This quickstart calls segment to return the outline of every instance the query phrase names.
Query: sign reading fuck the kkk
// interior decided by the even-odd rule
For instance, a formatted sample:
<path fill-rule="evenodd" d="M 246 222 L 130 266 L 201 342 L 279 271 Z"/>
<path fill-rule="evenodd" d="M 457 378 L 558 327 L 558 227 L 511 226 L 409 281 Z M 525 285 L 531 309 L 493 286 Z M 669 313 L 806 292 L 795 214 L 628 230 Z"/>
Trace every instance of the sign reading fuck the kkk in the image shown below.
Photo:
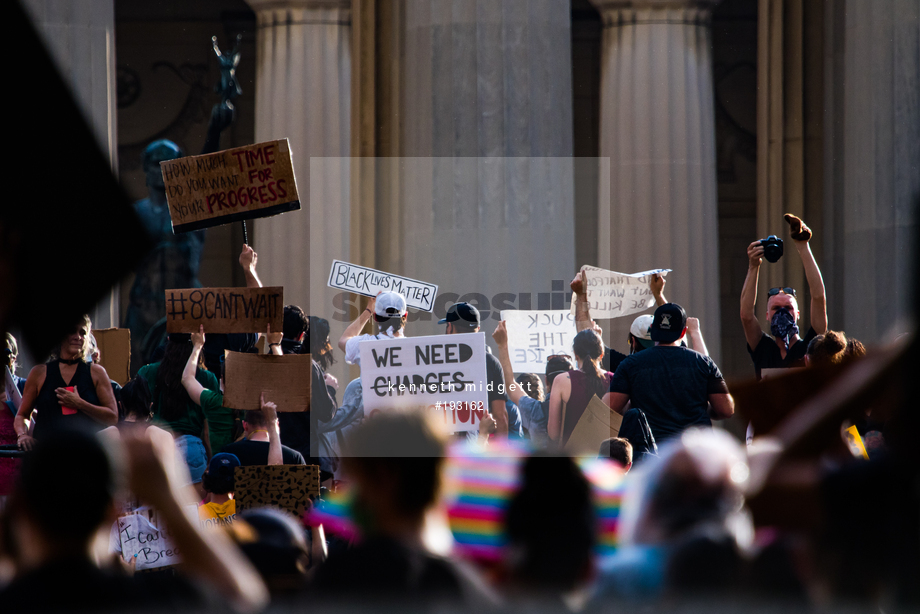
<path fill-rule="evenodd" d="M 365 415 L 370 416 L 377 412 L 420 408 L 435 414 L 436 419 L 452 432 L 475 431 L 488 409 L 488 382 L 486 374 L 486 349 L 484 332 L 463 334 L 372 340 L 360 342 L 361 378 Z"/>
<path fill-rule="evenodd" d="M 671 269 L 655 269 L 632 274 L 625 274 L 585 265 L 581 269 L 586 275 L 586 296 L 592 319 L 610 319 L 638 313 L 655 306 L 656 302 L 649 285 L 654 274 L 666 275 Z M 574 299 L 571 308 L 572 313 L 575 313 L 576 306 Z"/>
<path fill-rule="evenodd" d="M 405 298 L 408 307 L 429 312 L 433 310 L 434 301 L 437 294 L 438 286 L 436 285 L 340 261 L 334 259 L 328 282 L 329 287 L 343 290 L 370 297 L 376 297 L 378 293 L 388 291 L 397 292 Z"/>

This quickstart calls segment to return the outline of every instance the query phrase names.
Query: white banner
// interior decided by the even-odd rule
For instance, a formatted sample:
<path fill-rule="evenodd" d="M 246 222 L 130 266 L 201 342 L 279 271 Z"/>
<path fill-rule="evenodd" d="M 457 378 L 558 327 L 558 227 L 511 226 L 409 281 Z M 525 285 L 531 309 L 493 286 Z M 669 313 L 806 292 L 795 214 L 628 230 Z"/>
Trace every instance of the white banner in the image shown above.
<path fill-rule="evenodd" d="M 671 269 L 655 269 L 633 274 L 624 274 L 585 265 L 581 270 L 585 272 L 587 299 L 592 319 L 610 319 L 638 313 L 655 306 L 656 302 L 649 286 L 650 280 L 655 273 L 666 275 Z M 575 314 L 575 302 L 573 301 L 571 311 Z"/>
<path fill-rule="evenodd" d="M 340 289 L 370 297 L 376 297 L 379 292 L 388 291 L 394 291 L 405 297 L 408 307 L 431 312 L 437 294 L 438 286 L 436 285 L 339 261 L 334 259 L 328 282 L 329 287 Z"/>
<path fill-rule="evenodd" d="M 361 361 L 361 378 L 365 415 L 370 416 L 379 411 L 413 408 L 424 408 L 437 414 L 437 418 L 453 432 L 478 430 L 484 412 L 488 412 L 488 383 L 486 373 L 486 353 L 484 332 L 473 333 L 362 341 L 359 346 Z"/>
<path fill-rule="evenodd" d="M 567 310 L 546 311 L 502 310 L 501 319 L 507 322 L 508 346 L 514 373 L 545 373 L 547 357 L 559 354 L 567 354 L 574 362 L 572 343 L 576 330 L 574 314 Z"/>

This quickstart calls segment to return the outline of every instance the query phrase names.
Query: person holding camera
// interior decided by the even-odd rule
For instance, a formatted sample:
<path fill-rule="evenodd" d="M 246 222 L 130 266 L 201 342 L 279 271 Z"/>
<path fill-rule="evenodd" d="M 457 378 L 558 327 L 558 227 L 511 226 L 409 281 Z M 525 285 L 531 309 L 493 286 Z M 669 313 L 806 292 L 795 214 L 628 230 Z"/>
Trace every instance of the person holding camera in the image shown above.
<path fill-rule="evenodd" d="M 757 378 L 761 379 L 761 370 L 767 368 L 805 367 L 804 358 L 809 342 L 818 335 L 827 331 L 826 295 L 822 275 L 809 246 L 812 231 L 800 218 L 787 213 L 784 218 L 789 225 L 793 244 L 802 260 L 811 297 L 810 310 L 811 327 L 802 338 L 798 325 L 800 315 L 795 289 L 790 287 L 772 288 L 767 293 L 766 320 L 770 328 L 771 336 L 763 332 L 755 314 L 758 280 L 762 257 L 771 262 L 777 262 L 783 253 L 783 241 L 774 236 L 753 242 L 747 249 L 749 265 L 740 300 L 740 313 L 748 349 L 753 361 Z"/>

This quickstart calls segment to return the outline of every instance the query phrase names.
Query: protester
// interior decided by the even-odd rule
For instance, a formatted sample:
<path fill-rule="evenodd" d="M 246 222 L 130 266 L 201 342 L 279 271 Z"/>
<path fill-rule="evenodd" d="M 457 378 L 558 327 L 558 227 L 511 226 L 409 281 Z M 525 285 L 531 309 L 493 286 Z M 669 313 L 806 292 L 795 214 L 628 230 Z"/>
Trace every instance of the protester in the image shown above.
<path fill-rule="evenodd" d="M 14 422 L 17 412 L 13 399 L 9 399 L 4 386 L 0 391 L 0 446 L 16 445 L 17 437 Z M 16 375 L 18 352 L 18 345 L 15 338 L 6 332 L 3 359 L 3 364 L 9 369 L 18 392 L 22 393 L 26 380 Z M 19 459 L 0 457 L 0 501 L 12 491 L 19 465 Z"/>
<path fill-rule="evenodd" d="M 365 418 L 361 378 L 355 378 L 345 388 L 342 400 L 342 406 L 338 408 L 330 421 L 317 421 L 319 448 L 318 452 L 320 459 L 336 459 L 335 467 L 337 471 L 344 451 L 344 443 L 350 432 L 360 424 Z"/>
<path fill-rule="evenodd" d="M 570 287 L 573 293 L 572 300 L 575 305 L 575 312 L 576 330 L 579 332 L 586 329 L 594 329 L 599 335 L 603 333 L 600 328 L 592 319 L 590 313 L 590 305 L 587 298 L 586 274 L 581 270 L 570 283 Z M 633 354 L 651 346 L 649 338 L 645 334 L 650 323 L 646 314 L 636 318 L 631 326 L 627 341 L 630 353 Z M 668 303 L 663 292 L 666 282 L 665 276 L 661 274 L 654 274 L 649 281 L 649 286 L 658 306 Z M 602 370 L 614 372 L 626 355 L 606 346 L 601 364 Z"/>
<path fill-rule="evenodd" d="M 452 604 L 469 609 L 491 604 L 493 600 L 482 582 L 468 569 L 453 559 L 435 555 L 424 548 L 422 536 L 426 513 L 436 502 L 441 488 L 445 443 L 425 417 L 418 413 L 396 412 L 375 414 L 352 433 L 343 462 L 354 489 L 353 518 L 360 524 L 364 534 L 361 541 L 345 551 L 330 553 L 329 559 L 318 569 L 313 584 L 314 591 L 325 600 L 358 602 L 368 606 L 379 606 L 384 598 L 390 604 L 404 604 L 416 609 Z"/>
<path fill-rule="evenodd" d="M 513 369 L 509 351 L 506 322 L 501 320 L 492 335 L 499 349 L 499 357 L 503 370 L 503 377 L 508 397 L 520 410 L 522 425 L 535 445 L 539 447 L 545 447 L 549 445 L 549 437 L 547 429 L 549 410 L 549 403 L 552 392 L 553 383 L 560 374 L 567 373 L 572 370 L 573 366 L 569 357 L 565 355 L 556 355 L 548 357 L 545 374 L 547 383 L 546 394 L 540 401 L 532 397 L 513 380 Z"/>
<path fill-rule="evenodd" d="M 280 435 L 277 417 L 274 410 L 274 404 L 269 405 L 262 399 L 262 410 L 248 410 L 244 412 L 243 417 L 244 438 L 225 447 L 223 452 L 235 455 L 243 467 L 250 466 L 274 464 L 297 465 L 303 465 L 307 463 L 301 453 L 291 448 L 280 444 Z M 277 462 L 277 457 L 272 453 L 273 447 L 273 439 L 276 435 L 280 446 L 281 456 L 281 462 Z"/>
<path fill-rule="evenodd" d="M 3 358 L 2 363 L 9 368 L 15 384 L 21 394 L 23 393 L 26 379 L 15 374 L 19 365 L 17 362 L 19 351 L 17 341 L 14 336 L 9 333 L 5 333 L 5 345 L 3 349 Z"/>
<path fill-rule="evenodd" d="M 593 330 L 582 330 L 573 338 L 573 351 L 579 368 L 566 372 L 556 378 L 551 392 L 547 427 L 550 439 L 560 447 L 564 447 L 593 396 L 604 397 L 609 389 L 613 373 L 601 370 L 600 363 L 604 353 L 604 345 L 599 335 Z"/>
<path fill-rule="evenodd" d="M 311 551 L 303 528 L 290 513 L 274 508 L 257 508 L 237 514 L 231 536 L 261 576 L 270 591 L 273 606 L 283 602 L 290 602 L 302 597 L 307 583 L 307 573 L 311 566 Z"/>
<path fill-rule="evenodd" d="M 360 350 L 359 345 L 362 341 L 385 338 L 400 338 L 405 337 L 405 326 L 408 315 L 408 311 L 405 298 L 398 293 L 389 291 L 379 293 L 377 297 L 369 300 L 366 309 L 345 330 L 339 340 L 338 345 L 345 354 L 346 363 L 360 366 Z M 375 334 L 359 334 L 372 316 L 379 332 Z"/>
<path fill-rule="evenodd" d="M 90 318 L 84 315 L 83 320 L 62 342 L 48 363 L 34 367 L 27 378 L 22 400 L 14 425 L 20 449 L 30 450 L 36 440 L 57 429 L 78 427 L 98 431 L 117 422 L 118 414 L 108 375 L 102 366 L 86 363 L 87 338 L 91 330 Z M 27 423 L 32 417 L 33 410 L 38 410 L 38 415 L 31 436 Z"/>
<path fill-rule="evenodd" d="M 4 612 L 157 610 L 203 608 L 209 604 L 208 596 L 220 595 L 227 605 L 240 610 L 255 610 L 267 604 L 267 590 L 258 575 L 242 554 L 220 532 L 206 535 L 185 516 L 177 484 L 170 482 L 156 448 L 144 432 L 130 432 L 124 437 L 128 483 L 135 494 L 158 511 L 168 526 L 173 542 L 182 553 L 181 575 L 145 574 L 128 576 L 98 567 L 89 554 L 96 532 L 109 528 L 116 516 L 114 504 L 118 466 L 95 437 L 81 432 L 58 429 L 41 438 L 26 459 L 2 523 L 9 528 L 12 543 L 6 544 L 15 563 L 16 575 L 12 583 L 0 591 L 0 602 Z M 67 502 L 66 513 L 62 517 L 61 502 Z"/>
<path fill-rule="evenodd" d="M 233 494 L 235 484 L 234 469 L 240 466 L 240 461 L 234 454 L 218 453 L 213 456 L 203 477 L 203 485 L 207 494 L 205 499 L 198 505 L 198 519 L 204 527 L 218 526 L 224 523 L 232 523 L 236 518 L 236 504 Z"/>
<path fill-rule="evenodd" d="M 508 415 L 509 423 L 509 438 L 520 439 L 525 439 L 525 434 L 520 409 L 511 399 L 507 386 L 505 386 L 506 396 L 509 397 L 505 404 Z M 540 402 L 544 400 L 545 396 L 542 382 L 538 376 L 532 373 L 522 373 L 514 380 L 523 390 L 527 396 Z M 502 368 L 504 372 L 504 366 Z"/>
<path fill-rule="evenodd" d="M 825 334 L 815 336 L 808 344 L 804 359 L 807 366 L 828 365 L 834 365 L 841 364 L 847 357 L 847 351 L 849 346 L 847 336 L 842 332 L 828 330 Z"/>
<path fill-rule="evenodd" d="M 600 458 L 609 458 L 618 464 L 625 472 L 629 471 L 633 463 L 633 447 L 627 439 L 618 437 L 605 440 L 601 444 L 598 456 Z"/>
<path fill-rule="evenodd" d="M 683 308 L 677 304 L 669 303 L 656 309 L 650 335 L 656 343 L 655 347 L 629 357 L 621 363 L 613 377 L 609 394 L 604 398 L 615 412 L 623 414 L 628 402 L 645 413 L 653 435 L 659 444 L 692 426 L 711 426 L 711 418 L 720 419 L 731 417 L 734 412 L 734 403 L 720 371 L 711 358 L 679 345 L 680 340 L 687 334 L 687 317 Z"/>
<path fill-rule="evenodd" d="M 790 287 L 773 288 L 768 291 L 766 317 L 772 337 L 763 332 L 755 314 L 758 280 L 761 264 L 765 249 L 760 240 L 752 242 L 747 249 L 749 264 L 741 295 L 740 313 L 748 349 L 755 367 L 756 376 L 760 380 L 763 368 L 804 367 L 804 358 L 809 342 L 817 335 L 827 332 L 826 294 L 822 275 L 808 244 L 813 232 L 795 215 L 787 214 L 783 217 L 789 224 L 793 243 L 803 264 L 811 298 L 810 309 L 810 327 L 804 337 L 800 337 L 798 323 L 800 315 L 795 289 Z"/>
<path fill-rule="evenodd" d="M 124 422 L 134 422 L 149 423 L 153 416 L 153 400 L 146 379 L 136 377 L 126 383 L 122 389 L 120 401 L 120 413 Z"/>
<path fill-rule="evenodd" d="M 502 391 L 504 387 L 502 365 L 491 353 L 486 352 L 486 386 L 488 393 L 488 404 L 489 412 L 495 420 L 497 425 L 497 437 L 506 438 L 509 433 L 509 418 L 505 404 L 508 398 Z M 448 310 L 445 318 L 439 320 L 438 325 L 446 325 L 446 335 L 480 332 L 480 312 L 474 306 L 464 302 L 452 305 Z"/>

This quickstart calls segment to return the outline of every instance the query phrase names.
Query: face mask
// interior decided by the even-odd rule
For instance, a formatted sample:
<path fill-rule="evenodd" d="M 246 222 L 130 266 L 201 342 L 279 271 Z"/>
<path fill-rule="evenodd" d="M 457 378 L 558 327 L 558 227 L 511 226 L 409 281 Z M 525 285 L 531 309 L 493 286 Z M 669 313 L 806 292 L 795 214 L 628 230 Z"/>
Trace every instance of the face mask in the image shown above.
<path fill-rule="evenodd" d="M 786 309 L 781 309 L 774 314 L 771 323 L 771 332 L 776 338 L 780 338 L 784 340 L 787 346 L 791 337 L 799 334 L 799 330 L 791 313 Z"/>

